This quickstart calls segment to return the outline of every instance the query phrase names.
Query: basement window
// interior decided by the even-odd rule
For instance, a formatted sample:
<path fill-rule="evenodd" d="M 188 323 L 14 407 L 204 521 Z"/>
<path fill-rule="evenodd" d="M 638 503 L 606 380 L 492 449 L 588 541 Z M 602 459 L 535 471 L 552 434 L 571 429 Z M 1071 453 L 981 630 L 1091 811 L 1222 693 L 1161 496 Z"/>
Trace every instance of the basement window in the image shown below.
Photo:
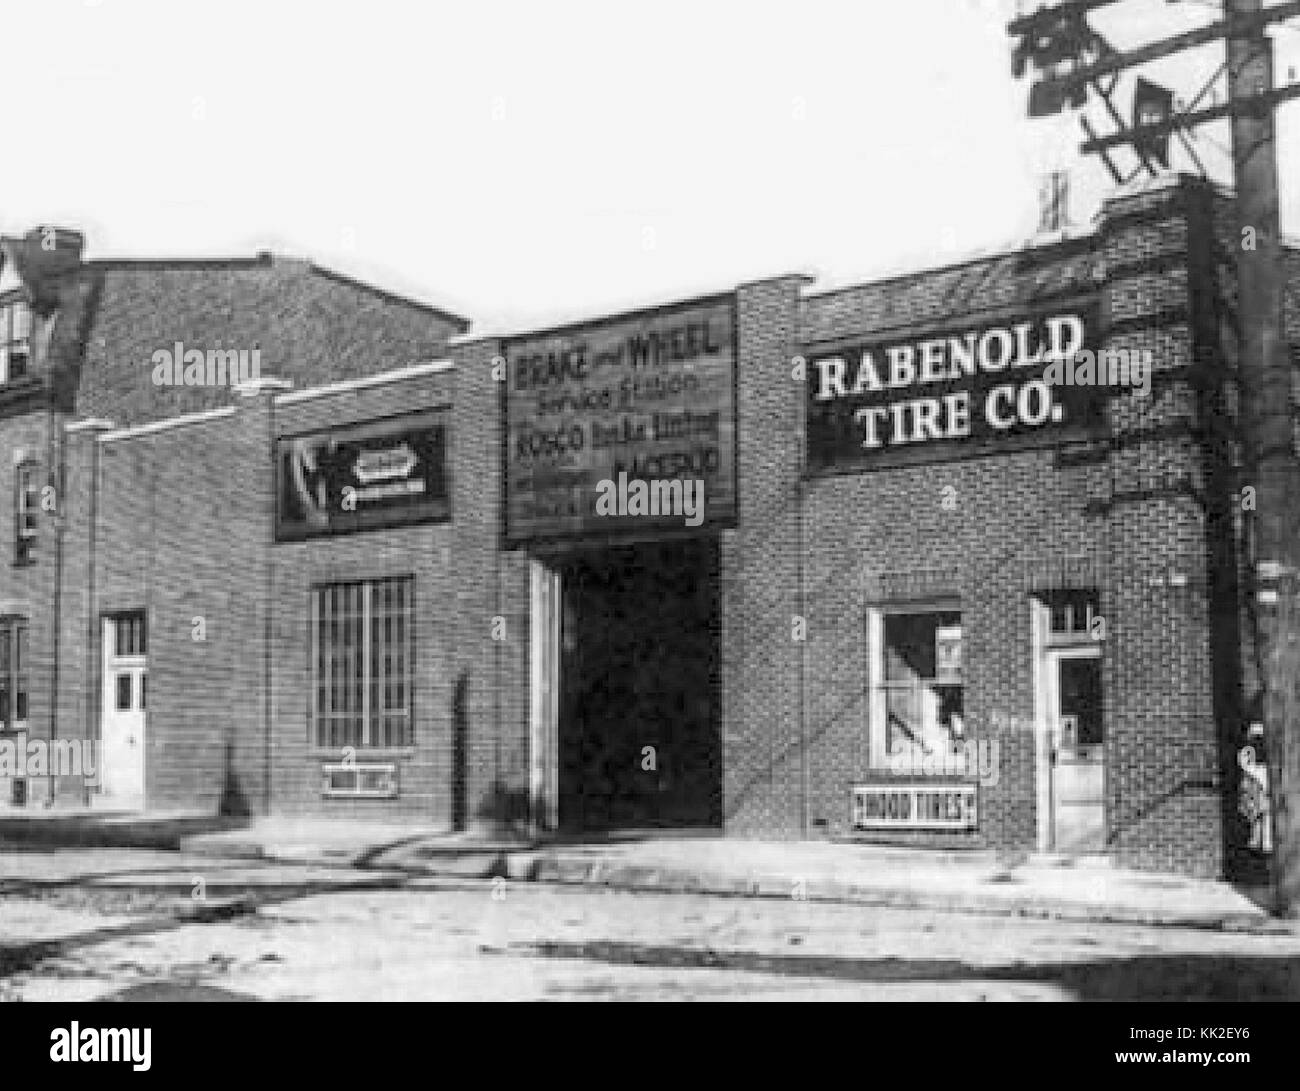
<path fill-rule="evenodd" d="M 327 764 L 322 767 L 322 795 L 331 798 L 394 798 L 398 795 L 397 772 L 396 764 Z"/>

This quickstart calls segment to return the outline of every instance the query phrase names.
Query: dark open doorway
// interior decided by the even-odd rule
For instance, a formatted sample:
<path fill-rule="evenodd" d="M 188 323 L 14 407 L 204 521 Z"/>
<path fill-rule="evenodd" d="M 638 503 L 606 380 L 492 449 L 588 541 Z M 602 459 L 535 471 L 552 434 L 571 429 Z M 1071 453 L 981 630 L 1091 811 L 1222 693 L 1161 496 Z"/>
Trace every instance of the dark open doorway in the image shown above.
<path fill-rule="evenodd" d="M 559 819 L 561 828 L 575 833 L 637 828 L 721 827 L 722 772 L 720 726 L 719 561 L 716 537 L 619 546 L 570 556 L 561 567 L 564 588 L 559 739 Z"/>

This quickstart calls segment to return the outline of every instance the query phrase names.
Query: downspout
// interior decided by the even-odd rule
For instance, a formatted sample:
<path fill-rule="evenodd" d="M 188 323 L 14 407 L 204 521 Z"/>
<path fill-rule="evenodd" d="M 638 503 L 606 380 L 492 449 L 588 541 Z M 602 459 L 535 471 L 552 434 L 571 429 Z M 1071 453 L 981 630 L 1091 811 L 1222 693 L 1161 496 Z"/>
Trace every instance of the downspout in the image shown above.
<path fill-rule="evenodd" d="M 54 769 L 56 748 L 58 710 L 62 582 L 63 570 L 63 544 L 65 516 L 66 448 L 62 434 L 63 420 L 55 405 L 55 393 L 51 384 L 47 416 L 49 436 L 51 475 L 56 480 L 55 515 L 54 524 L 55 536 L 54 583 L 52 608 L 53 620 L 49 748 L 50 759 L 47 763 L 47 776 L 48 790 L 46 806 L 53 807 L 56 798 L 57 782 Z"/>
<path fill-rule="evenodd" d="M 95 741 L 97 779 L 102 780 L 102 747 L 99 743 L 98 719 L 97 714 L 99 687 L 95 685 L 98 641 L 96 599 L 96 542 L 100 457 L 100 445 L 97 435 L 90 437 L 91 449 L 88 522 L 87 640 L 84 661 L 84 689 L 86 704 L 86 739 Z M 84 803 L 88 808 L 91 801 L 91 784 L 83 777 Z"/>
<path fill-rule="evenodd" d="M 803 394 L 807 378 L 799 385 L 801 426 L 797 433 L 798 478 L 796 484 L 796 497 L 798 536 L 797 561 L 798 593 L 798 611 L 804 625 L 803 640 L 799 641 L 798 688 L 801 764 L 802 840 L 809 840 L 811 835 L 810 763 L 806 693 L 807 647 L 811 628 L 807 612 L 806 571 L 806 507 L 809 497 L 807 474 L 807 401 Z M 796 312 L 795 330 L 800 331 L 802 292 L 796 288 L 795 306 Z M 796 343 L 796 357 L 806 369 L 807 363 L 804 357 L 797 353 L 798 343 Z"/>
<path fill-rule="evenodd" d="M 278 481 L 276 460 L 274 388 L 265 391 L 266 403 L 265 410 L 267 425 L 267 446 L 269 466 L 269 537 L 264 539 L 263 562 L 265 569 L 263 672 L 264 700 L 263 815 L 271 814 L 272 788 L 272 741 L 273 707 L 272 693 L 273 667 L 272 663 L 274 602 L 274 560 L 273 553 L 277 507 L 279 500 L 276 491 Z"/>
<path fill-rule="evenodd" d="M 806 451 L 805 430 L 800 430 L 798 442 L 798 480 L 796 484 L 796 498 L 798 533 L 797 564 L 798 592 L 798 614 L 804 624 L 803 639 L 799 641 L 798 688 L 801 765 L 801 814 L 802 840 L 809 840 L 811 828 L 810 765 L 806 696 L 807 649 L 810 625 L 807 613 L 805 552 L 806 548 L 806 505 L 808 498 L 806 475 Z"/>

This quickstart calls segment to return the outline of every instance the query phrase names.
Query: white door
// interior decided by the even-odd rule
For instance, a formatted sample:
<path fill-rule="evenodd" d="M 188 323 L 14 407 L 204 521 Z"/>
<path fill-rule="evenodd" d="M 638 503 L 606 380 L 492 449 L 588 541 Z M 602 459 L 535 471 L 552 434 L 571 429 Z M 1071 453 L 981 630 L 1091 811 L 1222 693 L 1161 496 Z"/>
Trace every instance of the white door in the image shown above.
<path fill-rule="evenodd" d="M 1098 853 L 1105 851 L 1105 793 L 1104 736 L 1101 695 L 1101 649 L 1082 647 L 1049 651 L 1047 665 L 1047 703 L 1050 744 L 1052 848 L 1056 852 L 1077 854 Z"/>
<path fill-rule="evenodd" d="M 103 625 L 103 699 L 102 703 L 100 771 L 102 804 L 115 810 L 138 811 L 145 808 L 145 760 L 147 673 L 143 614 L 104 619 Z"/>

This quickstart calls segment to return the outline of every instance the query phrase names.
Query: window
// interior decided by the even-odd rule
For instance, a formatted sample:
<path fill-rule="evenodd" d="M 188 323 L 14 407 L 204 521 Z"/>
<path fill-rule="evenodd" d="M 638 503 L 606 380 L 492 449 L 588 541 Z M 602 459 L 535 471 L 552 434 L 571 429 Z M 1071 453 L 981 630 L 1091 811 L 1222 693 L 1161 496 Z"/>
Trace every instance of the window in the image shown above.
<path fill-rule="evenodd" d="M 0 731 L 19 731 L 25 729 L 28 716 L 29 671 L 28 662 L 28 626 L 26 618 L 0 618 Z"/>
<path fill-rule="evenodd" d="M 24 377 L 29 371 L 32 312 L 25 301 L 18 300 L 0 306 L 0 382 L 6 382 Z"/>
<path fill-rule="evenodd" d="M 32 460 L 25 460 L 16 467 L 15 526 L 15 564 L 26 565 L 33 563 L 37 534 L 37 521 L 40 509 L 40 487 L 38 477 L 38 464 Z"/>
<path fill-rule="evenodd" d="M 114 618 L 114 639 L 113 654 L 118 657 L 129 656 L 142 656 L 147 655 L 145 615 L 141 612 L 120 615 Z"/>
<path fill-rule="evenodd" d="M 314 739 L 318 747 L 331 750 L 347 747 L 380 749 L 413 746 L 412 685 L 413 578 L 403 577 L 319 586 L 312 591 L 311 648 Z"/>
<path fill-rule="evenodd" d="M 869 699 L 869 730 L 871 765 L 875 768 L 903 773 L 921 769 L 923 759 L 940 756 L 944 767 L 958 771 L 965 758 L 961 616 L 958 610 L 890 611 L 870 610 L 868 616 L 870 664 Z"/>
<path fill-rule="evenodd" d="M 1042 598 L 1048 608 L 1050 637 L 1053 643 L 1093 640 L 1093 623 L 1100 618 L 1099 597 L 1095 590 L 1082 589 L 1051 591 Z"/>
<path fill-rule="evenodd" d="M 115 709 L 119 711 L 130 710 L 132 703 L 132 675 L 128 670 L 117 674 Z"/>

